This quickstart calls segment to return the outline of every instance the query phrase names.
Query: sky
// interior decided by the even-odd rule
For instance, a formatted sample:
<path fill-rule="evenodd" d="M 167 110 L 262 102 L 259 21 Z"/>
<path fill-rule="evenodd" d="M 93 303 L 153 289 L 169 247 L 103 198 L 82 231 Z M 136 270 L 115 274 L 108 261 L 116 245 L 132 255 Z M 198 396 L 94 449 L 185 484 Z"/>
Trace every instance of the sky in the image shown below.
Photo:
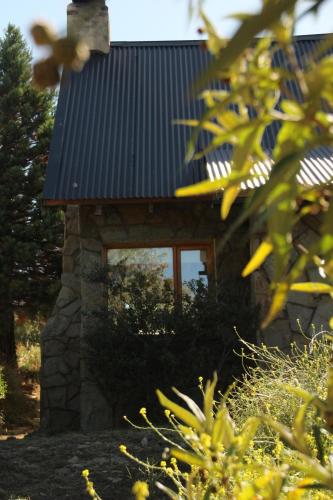
<path fill-rule="evenodd" d="M 113 41 L 198 39 L 197 29 L 201 24 L 196 18 L 190 24 L 188 14 L 188 0 L 107 0 L 110 13 L 111 27 L 111 36 Z M 66 26 L 66 7 L 70 0 L 0 0 L 0 35 L 9 22 L 19 26 L 31 45 L 29 28 L 33 21 L 40 19 L 48 20 L 58 31 L 65 34 Z M 260 0 L 205 0 L 206 12 L 219 28 L 220 32 L 229 37 L 235 28 L 235 23 L 224 18 L 234 12 L 247 12 L 256 10 L 261 3 Z M 333 31 L 333 0 L 327 0 L 318 17 L 310 16 L 299 24 L 296 34 L 304 34 L 325 33 Z M 33 48 L 33 56 L 38 58 L 38 49 Z M 306 0 L 302 0 L 306 6 Z"/>

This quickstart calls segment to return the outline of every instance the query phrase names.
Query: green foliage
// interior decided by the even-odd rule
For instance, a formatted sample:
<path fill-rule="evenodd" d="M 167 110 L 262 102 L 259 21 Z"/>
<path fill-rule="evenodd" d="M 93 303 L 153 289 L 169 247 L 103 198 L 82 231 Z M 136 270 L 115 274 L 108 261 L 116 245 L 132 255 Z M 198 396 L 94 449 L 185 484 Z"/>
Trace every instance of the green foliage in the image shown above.
<path fill-rule="evenodd" d="M 0 41 L 0 215 L 1 223 L 0 238 L 0 356 L 12 362 L 15 358 L 14 327 L 14 310 L 24 310 L 27 315 L 37 310 L 47 312 L 54 297 L 55 287 L 60 269 L 60 254 L 58 250 L 62 236 L 60 216 L 55 212 L 42 213 L 41 202 L 41 194 L 53 121 L 53 94 L 49 92 L 40 92 L 33 88 L 31 81 L 31 55 L 18 28 L 9 25 Z"/>
<path fill-rule="evenodd" d="M 113 268 L 104 281 L 108 292 L 108 310 L 91 311 L 91 330 L 88 338 L 90 370 L 101 385 L 114 412 L 114 422 L 120 422 L 124 414 L 130 412 L 139 404 L 154 406 L 153 394 L 157 382 L 165 390 L 173 384 L 181 382 L 181 388 L 194 396 L 197 391 L 192 382 L 200 375 L 207 377 L 215 370 L 221 377 L 220 383 L 222 389 L 227 387 L 235 376 L 242 372 L 241 360 L 233 353 L 238 344 L 238 339 L 234 331 L 234 325 L 251 341 L 255 339 L 256 323 L 256 311 L 249 304 L 249 292 L 243 285 L 242 292 L 236 283 L 216 289 L 212 286 L 209 290 L 200 282 L 191 282 L 193 297 L 183 296 L 181 303 L 175 300 L 173 290 L 169 282 L 162 279 L 162 270 L 146 271 L 119 266 Z"/>
<path fill-rule="evenodd" d="M 2 400 L 4 400 L 6 396 L 7 386 L 5 379 L 4 378 L 3 369 L 0 365 L 0 431 L 4 423 L 4 419 L 3 402 Z"/>
<path fill-rule="evenodd" d="M 265 346 L 246 345 L 248 354 L 243 353 L 243 357 L 250 357 L 252 364 L 247 363 L 248 368 L 240 383 L 232 390 L 228 398 L 228 407 L 237 425 L 242 425 L 247 418 L 254 415 L 261 415 L 265 414 L 288 426 L 292 425 L 293 418 L 300 405 L 300 397 L 295 394 L 281 391 L 281 387 L 286 384 L 313 393 L 317 393 L 320 397 L 325 398 L 327 391 L 327 373 L 329 368 L 331 343 L 323 338 L 308 343 L 304 337 L 304 345 L 291 344 L 290 351 L 286 353 L 278 348 L 269 348 Z M 266 426 L 260 430 L 268 444 L 272 442 L 272 434 Z"/>
<path fill-rule="evenodd" d="M 222 398 L 215 395 L 216 377 L 203 388 L 201 378 L 199 386 L 204 400 L 199 407 L 193 400 L 174 389 L 175 394 L 182 400 L 182 405 L 166 397 L 161 391 L 157 391 L 158 398 L 165 411 L 165 415 L 174 434 L 170 437 L 152 424 L 144 407 L 139 411 L 146 424 L 165 439 L 171 448 L 170 455 L 153 467 L 164 472 L 167 484 L 158 484 L 159 488 L 171 499 L 215 500 L 222 498 L 249 500 L 256 498 L 271 500 L 279 498 L 296 499 L 300 498 L 323 499 L 333 498 L 333 486 L 331 466 L 333 440 L 332 429 L 327 426 L 326 410 L 332 408 L 328 395 L 331 389 L 331 382 L 324 383 L 324 378 L 332 353 L 332 341 L 319 337 L 301 349 L 295 347 L 289 356 L 276 349 L 246 345 L 254 355 L 256 365 L 250 369 L 238 387 Z M 121 444 L 120 450 L 127 456 L 145 466 Z M 316 386 L 316 376 L 319 380 L 319 394 L 312 396 L 308 390 Z"/>
<path fill-rule="evenodd" d="M 0 399 L 4 399 L 6 394 L 6 388 L 7 386 L 4 378 L 3 371 L 2 367 L 0 367 Z"/>
<path fill-rule="evenodd" d="M 226 179 L 202 182 L 197 185 L 178 189 L 178 196 L 213 193 L 223 189 L 221 213 L 223 219 L 227 218 L 231 208 L 240 191 L 241 183 L 256 176 L 254 165 L 260 161 L 271 163 L 271 159 L 262 146 L 263 133 L 272 123 L 278 121 L 280 126 L 272 156 L 273 164 L 265 185 L 249 193 L 243 212 L 232 226 L 226 237 L 248 218 L 256 218 L 256 228 L 267 234 L 265 240 L 244 270 L 244 275 L 250 274 L 273 252 L 273 297 L 270 310 L 263 323 L 263 327 L 275 318 L 284 305 L 289 289 L 311 293 L 333 293 L 333 205 L 331 201 L 332 192 L 330 184 L 314 187 L 299 184 L 297 178 L 301 165 L 301 161 L 310 150 L 320 146 L 331 146 L 333 137 L 332 114 L 333 92 L 332 88 L 333 56 L 327 54 L 333 45 L 332 37 L 328 37 L 301 64 L 297 59 L 292 40 L 300 1 L 292 0 L 263 1 L 258 13 L 235 16 L 239 21 L 239 27 L 230 41 L 222 37 L 200 8 L 203 2 L 197 2 L 204 27 L 202 31 L 208 36 L 207 46 L 213 55 L 211 65 L 195 86 L 206 105 L 206 111 L 200 120 L 185 120 L 180 123 L 196 128 L 189 146 L 188 158 L 200 158 L 226 144 L 231 145 L 233 150 L 230 176 Z M 322 223 L 319 227 L 320 238 L 307 249 L 300 249 L 301 256 L 290 266 L 292 249 L 292 228 L 305 214 L 322 212 Z M 302 278 L 303 268 L 312 263 L 318 266 L 325 285 L 302 283 L 301 291 L 295 283 Z M 209 133 L 211 139 L 206 147 L 197 149 L 197 140 L 202 130 Z M 231 87 L 227 90 L 216 90 L 214 82 L 227 79 Z M 273 59 L 277 53 L 285 62 L 282 68 L 275 65 Z M 313 1 L 306 13 L 317 9 L 323 1 Z M 255 39 L 263 30 L 266 36 Z"/>
<path fill-rule="evenodd" d="M 22 343 L 17 343 L 17 364 L 19 371 L 22 376 L 27 377 L 34 380 L 39 380 L 39 375 L 41 364 L 41 349 L 38 344 L 34 344 L 26 345 Z"/>

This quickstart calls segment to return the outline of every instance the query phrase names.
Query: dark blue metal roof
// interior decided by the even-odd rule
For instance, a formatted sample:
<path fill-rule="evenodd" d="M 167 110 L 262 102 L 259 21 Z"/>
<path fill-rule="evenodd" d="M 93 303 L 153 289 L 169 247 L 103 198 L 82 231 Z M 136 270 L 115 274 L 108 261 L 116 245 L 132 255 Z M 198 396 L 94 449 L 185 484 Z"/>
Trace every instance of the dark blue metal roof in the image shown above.
<path fill-rule="evenodd" d="M 60 91 L 49 161 L 43 195 L 45 200 L 56 201 L 111 200 L 150 198 L 172 198 L 176 189 L 207 178 L 207 167 L 212 160 L 191 162 L 188 166 L 184 162 L 187 145 L 191 132 L 189 128 L 173 124 L 174 119 L 198 118 L 203 112 L 203 103 L 191 97 L 190 91 L 191 85 L 202 72 L 208 63 L 210 56 L 201 46 L 200 40 L 179 42 L 138 42 L 112 43 L 110 53 L 106 55 L 93 54 L 81 73 L 71 73 L 64 76 Z M 294 42 L 298 57 L 311 53 L 319 37 L 300 37 Z M 214 161 L 220 166 L 230 158 L 230 148 L 226 148 L 214 154 Z M 271 150 L 276 132 L 274 128 L 266 132 L 264 142 L 267 150 Z M 277 64 L 284 64 L 281 55 L 277 54 Z M 212 178 L 211 170 L 208 177 Z"/>

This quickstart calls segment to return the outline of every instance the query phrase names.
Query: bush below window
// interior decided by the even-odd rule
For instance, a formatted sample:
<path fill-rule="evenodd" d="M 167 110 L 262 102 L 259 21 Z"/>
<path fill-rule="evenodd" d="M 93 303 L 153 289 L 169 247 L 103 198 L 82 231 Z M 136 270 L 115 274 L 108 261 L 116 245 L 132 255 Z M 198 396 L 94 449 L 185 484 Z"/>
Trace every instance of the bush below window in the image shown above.
<path fill-rule="evenodd" d="M 241 336 L 251 342 L 255 341 L 257 322 L 257 313 L 250 305 L 248 286 L 235 283 L 208 289 L 201 281 L 189 283 L 192 298 L 185 296 L 181 302 L 174 300 L 174 294 L 170 283 L 162 278 L 162 271 L 144 271 L 119 264 L 106 273 L 97 272 L 93 279 L 92 274 L 88 279 L 103 282 L 107 291 L 107 308 L 88 313 L 93 326 L 88 337 L 88 355 L 90 371 L 100 386 L 112 409 L 114 425 L 120 425 L 124 414 L 130 415 L 139 406 L 148 406 L 154 411 L 159 408 L 153 392 L 157 386 L 166 391 L 174 385 L 194 398 L 197 393 L 195 384 L 198 376 L 209 377 L 216 370 L 223 390 L 229 385 L 234 376 L 239 376 L 242 370 L 240 358 L 234 353 L 238 346 L 238 340 L 234 328 L 236 327 Z"/>

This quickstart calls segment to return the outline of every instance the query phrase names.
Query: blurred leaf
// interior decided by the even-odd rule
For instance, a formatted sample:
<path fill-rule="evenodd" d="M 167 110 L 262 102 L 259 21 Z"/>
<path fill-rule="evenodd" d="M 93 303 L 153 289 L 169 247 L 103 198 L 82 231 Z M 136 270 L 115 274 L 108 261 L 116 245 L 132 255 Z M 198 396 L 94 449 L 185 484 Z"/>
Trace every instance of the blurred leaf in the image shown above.
<path fill-rule="evenodd" d="M 262 264 L 271 253 L 273 249 L 272 244 L 267 240 L 261 243 L 256 250 L 254 254 L 242 272 L 242 277 L 246 277 L 252 273 L 262 265 Z"/>
<path fill-rule="evenodd" d="M 235 200 L 238 196 L 240 189 L 239 184 L 237 184 L 237 185 L 229 187 L 224 191 L 221 206 L 221 215 L 223 220 L 225 220 L 226 219 L 233 204 Z"/>
<path fill-rule="evenodd" d="M 295 439 L 296 444 L 297 442 L 298 449 L 304 453 L 310 453 L 305 439 L 306 435 L 305 423 L 306 413 L 310 402 L 306 402 L 300 407 L 296 414 L 293 424 L 293 432 Z"/>
<path fill-rule="evenodd" d="M 156 391 L 160 404 L 171 411 L 176 417 L 180 419 L 189 426 L 199 431 L 201 430 L 201 424 L 199 420 L 191 413 L 175 403 L 168 399 L 161 391 L 158 390 Z"/>
<path fill-rule="evenodd" d="M 289 115 L 288 119 L 293 120 L 291 121 L 296 121 L 300 120 L 304 118 L 304 111 L 301 106 L 300 104 L 295 101 L 284 99 L 281 104 L 281 108 L 285 113 Z"/>
<path fill-rule="evenodd" d="M 208 380 L 206 386 L 204 394 L 204 414 L 206 422 L 206 432 L 211 432 L 213 421 L 213 416 L 214 410 L 213 405 L 214 399 L 214 395 L 217 382 L 217 374 L 215 373 L 212 381 Z"/>
<path fill-rule="evenodd" d="M 179 391 L 175 388 L 171 388 L 177 395 L 179 397 L 185 401 L 187 405 L 198 420 L 202 423 L 205 421 L 205 416 L 204 414 L 196 403 L 189 397 Z"/>
<path fill-rule="evenodd" d="M 161 490 L 164 493 L 170 498 L 173 500 L 179 500 L 179 496 L 173 491 L 172 490 L 161 483 L 157 481 L 155 484 L 156 484 L 157 488 Z"/>
<path fill-rule="evenodd" d="M 222 405 L 218 411 L 214 423 L 212 433 L 212 447 L 217 448 L 221 444 L 223 444 L 224 448 L 227 449 L 231 446 L 235 438 L 234 429 L 234 425 L 229 413 L 225 405 Z"/>
<path fill-rule="evenodd" d="M 269 311 L 267 315 L 263 321 L 261 325 L 262 328 L 266 328 L 275 318 L 282 309 L 286 301 L 288 292 L 289 290 L 289 286 L 287 282 L 280 282 L 276 285 L 276 289 L 272 301 Z"/>
<path fill-rule="evenodd" d="M 228 74 L 231 66 L 242 53 L 246 49 L 253 43 L 254 37 L 277 22 L 281 15 L 293 7 L 297 2 L 297 0 L 274 0 L 269 2 L 264 2 L 262 9 L 256 14 L 251 15 L 244 20 L 235 34 L 230 40 L 225 49 L 222 49 L 219 55 L 209 66 L 202 77 L 196 82 L 195 89 L 199 88 L 206 84 L 208 80 L 214 80 L 220 74 L 221 78 L 223 73 Z"/>
<path fill-rule="evenodd" d="M 302 282 L 300 283 L 293 283 L 290 287 L 291 290 L 306 293 L 315 293 L 320 294 L 333 293 L 333 286 L 324 283 L 306 282 Z"/>
<path fill-rule="evenodd" d="M 171 455 L 176 458 L 176 459 L 186 463 L 191 466 L 197 466 L 203 468 L 205 468 L 206 464 L 204 459 L 198 456 L 188 452 L 177 449 L 172 449 L 171 451 Z"/>

